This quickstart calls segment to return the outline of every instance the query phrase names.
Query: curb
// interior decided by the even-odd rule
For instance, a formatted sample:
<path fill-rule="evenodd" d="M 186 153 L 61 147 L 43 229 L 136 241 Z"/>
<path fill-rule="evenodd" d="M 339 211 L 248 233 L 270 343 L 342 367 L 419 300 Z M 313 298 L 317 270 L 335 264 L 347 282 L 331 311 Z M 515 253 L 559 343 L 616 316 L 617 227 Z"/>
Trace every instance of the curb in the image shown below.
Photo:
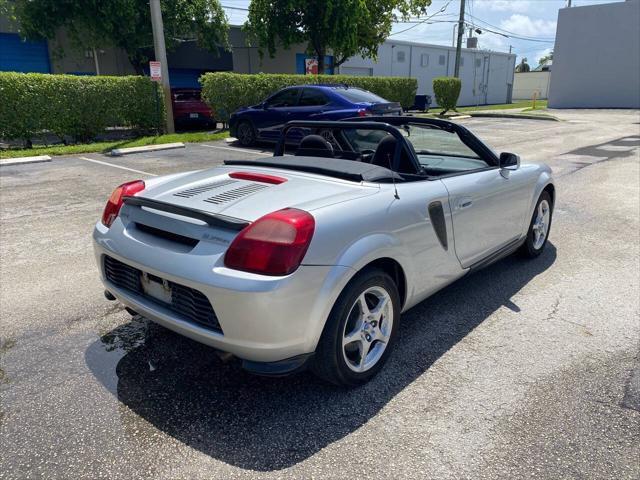
<path fill-rule="evenodd" d="M 22 157 L 5 159 L 0 159 L 0 166 L 9 166 L 25 164 L 37 163 L 50 162 L 52 158 L 48 155 L 43 155 L 39 156 Z"/>
<path fill-rule="evenodd" d="M 469 112 L 468 115 L 472 117 L 498 118 L 504 118 L 527 119 L 539 120 L 552 121 L 560 121 L 557 117 L 552 116 L 529 114 L 488 113 L 481 113 Z"/>
<path fill-rule="evenodd" d="M 137 147 L 120 148 L 111 150 L 110 153 L 111 156 L 120 156 L 129 154 L 149 152 L 163 150 L 173 149 L 180 148 L 184 148 L 185 144 L 181 142 L 174 143 L 170 143 L 154 145 L 150 145 Z"/>

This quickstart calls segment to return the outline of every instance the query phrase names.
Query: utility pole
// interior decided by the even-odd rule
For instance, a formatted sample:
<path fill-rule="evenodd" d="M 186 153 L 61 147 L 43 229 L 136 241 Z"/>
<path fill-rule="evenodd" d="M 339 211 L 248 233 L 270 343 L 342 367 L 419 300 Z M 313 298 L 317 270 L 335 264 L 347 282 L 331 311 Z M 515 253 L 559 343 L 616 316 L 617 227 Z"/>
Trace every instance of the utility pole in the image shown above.
<path fill-rule="evenodd" d="M 171 94 L 165 43 L 164 31 L 163 24 L 160 0 L 150 0 L 150 5 L 152 26 L 154 43 L 155 59 L 160 62 L 161 66 L 162 84 L 164 95 L 164 100 L 166 115 L 166 131 L 171 134 L 175 133 L 174 122 L 172 107 Z"/>
<path fill-rule="evenodd" d="M 460 12 L 458 26 L 457 36 L 456 53 L 454 73 L 454 77 L 459 77 L 460 63 L 461 56 L 462 40 L 464 32 L 464 18 L 465 4 L 465 0 L 460 0 Z"/>

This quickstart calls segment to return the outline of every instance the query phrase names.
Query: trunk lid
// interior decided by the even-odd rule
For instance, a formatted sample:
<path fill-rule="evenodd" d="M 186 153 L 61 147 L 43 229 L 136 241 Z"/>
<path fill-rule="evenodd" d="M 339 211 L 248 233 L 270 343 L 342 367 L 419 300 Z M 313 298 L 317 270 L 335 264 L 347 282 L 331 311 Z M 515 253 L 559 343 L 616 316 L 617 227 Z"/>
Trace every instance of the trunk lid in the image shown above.
<path fill-rule="evenodd" d="M 388 102 L 386 103 L 374 103 L 369 107 L 369 111 L 374 115 L 401 115 L 402 111 L 401 105 L 397 102 Z"/>
<path fill-rule="evenodd" d="M 233 167 L 222 167 L 191 173 L 150 188 L 141 193 L 141 197 L 151 199 L 189 209 L 197 210 L 251 222 L 268 213 L 289 207 L 293 207 L 309 211 L 322 206 L 347 201 L 354 198 L 377 193 L 378 187 L 310 174 L 272 168 L 235 166 Z M 252 180 L 231 178 L 228 174 L 232 172 L 250 172 L 276 176 L 285 179 L 283 183 L 273 184 Z"/>
<path fill-rule="evenodd" d="M 160 248 L 179 253 L 188 253 L 197 250 L 198 254 L 220 258 L 243 227 L 269 213 L 289 207 L 310 211 L 320 207 L 374 194 L 380 190 L 377 186 L 324 177 L 317 175 L 270 168 L 239 167 L 223 167 L 185 174 L 156 184 L 151 183 L 148 189 L 125 202 L 120 214 L 125 225 L 127 236 L 149 247 Z M 250 180 L 231 178 L 228 174 L 232 172 L 246 172 L 259 173 L 281 177 L 287 181 L 280 184 L 272 184 Z"/>

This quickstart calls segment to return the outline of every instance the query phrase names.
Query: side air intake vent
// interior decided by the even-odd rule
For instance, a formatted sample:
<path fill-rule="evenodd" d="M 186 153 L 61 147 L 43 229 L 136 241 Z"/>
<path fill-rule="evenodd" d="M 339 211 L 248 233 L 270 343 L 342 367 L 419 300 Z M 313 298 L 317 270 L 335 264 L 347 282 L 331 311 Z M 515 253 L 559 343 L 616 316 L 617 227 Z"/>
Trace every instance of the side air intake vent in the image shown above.
<path fill-rule="evenodd" d="M 429 215 L 434 229 L 439 241 L 444 249 L 447 250 L 448 248 L 447 234 L 445 218 L 442 203 L 438 201 L 435 201 L 430 204 L 428 208 Z"/>
<path fill-rule="evenodd" d="M 222 204 L 247 196 L 269 187 L 269 185 L 256 183 L 251 183 L 226 191 L 204 200 L 206 202 L 214 204 Z"/>
<path fill-rule="evenodd" d="M 174 193 L 174 196 L 185 198 L 190 198 L 197 195 L 225 186 L 236 183 L 238 183 L 238 180 L 230 179 L 226 179 L 215 182 L 209 183 L 188 189 L 180 192 Z"/>

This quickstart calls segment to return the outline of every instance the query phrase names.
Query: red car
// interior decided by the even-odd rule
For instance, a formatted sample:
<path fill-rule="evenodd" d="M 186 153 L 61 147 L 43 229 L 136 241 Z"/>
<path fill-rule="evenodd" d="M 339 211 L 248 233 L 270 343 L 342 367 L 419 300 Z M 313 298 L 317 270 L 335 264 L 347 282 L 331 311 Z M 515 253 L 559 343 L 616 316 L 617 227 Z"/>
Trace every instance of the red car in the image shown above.
<path fill-rule="evenodd" d="M 201 98 L 201 91 L 197 89 L 189 89 L 172 89 L 172 100 L 174 119 L 177 126 L 194 126 L 198 125 L 211 127 L 215 127 L 215 121 L 212 110 Z"/>

